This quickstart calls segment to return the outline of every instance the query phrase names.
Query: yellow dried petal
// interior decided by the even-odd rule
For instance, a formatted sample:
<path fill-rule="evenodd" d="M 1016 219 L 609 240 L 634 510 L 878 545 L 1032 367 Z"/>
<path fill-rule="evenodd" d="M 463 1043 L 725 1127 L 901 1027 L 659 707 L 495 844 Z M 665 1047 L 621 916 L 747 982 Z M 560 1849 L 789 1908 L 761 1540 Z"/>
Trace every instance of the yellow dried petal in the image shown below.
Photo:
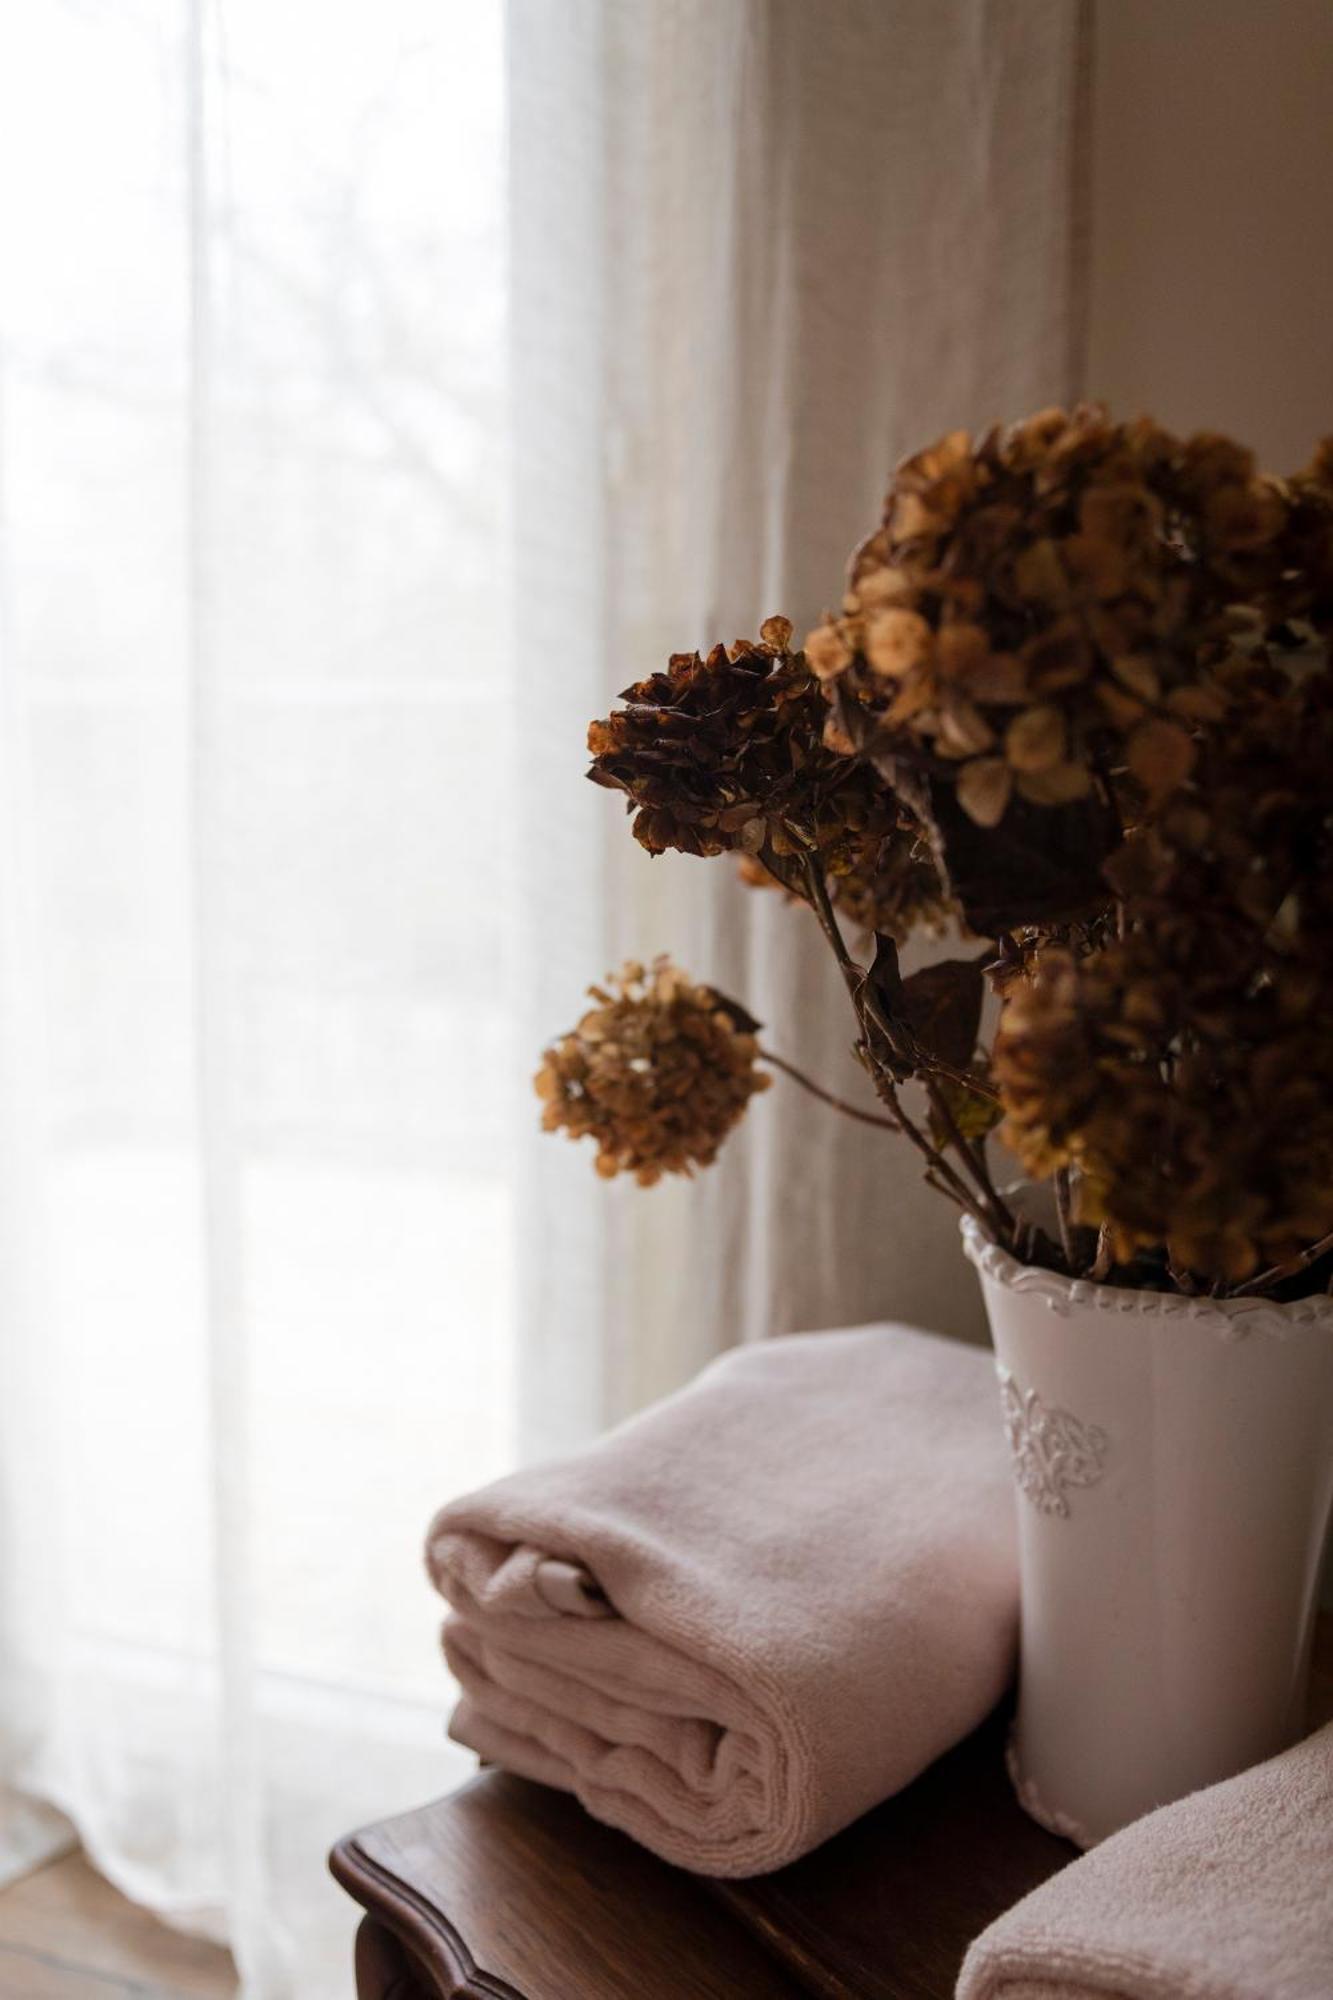
<path fill-rule="evenodd" d="M 864 647 L 867 662 L 875 672 L 888 678 L 901 679 L 929 660 L 933 646 L 933 633 L 927 621 L 917 612 L 899 608 L 889 608 L 876 613 L 867 626 Z"/>
<path fill-rule="evenodd" d="M 850 665 L 853 656 L 851 648 L 836 624 L 826 623 L 814 629 L 806 638 L 803 648 L 808 666 L 813 674 L 822 681 L 834 679 Z"/>
<path fill-rule="evenodd" d="M 958 801 L 964 812 L 978 825 L 989 828 L 996 827 L 1003 816 L 1011 795 L 1012 773 L 1002 758 L 975 758 L 960 769 L 957 785 Z"/>
<path fill-rule="evenodd" d="M 1069 596 L 1069 583 L 1055 543 L 1049 539 L 1041 539 L 1022 550 L 1014 561 L 1014 583 L 1021 597 L 1030 602 L 1056 606 L 1065 605 Z"/>
<path fill-rule="evenodd" d="M 935 747 L 944 755 L 953 758 L 971 757 L 992 747 L 995 740 L 994 732 L 976 707 L 964 698 L 950 691 L 941 704 Z"/>
<path fill-rule="evenodd" d="M 1017 789 L 1024 798 L 1035 804 L 1054 806 L 1070 804 L 1087 795 L 1092 787 L 1090 774 L 1084 765 L 1071 761 L 1064 761 L 1043 770 L 1020 772 L 1016 780 Z"/>
<path fill-rule="evenodd" d="M 1139 724 L 1128 740 L 1126 755 L 1130 770 L 1153 799 L 1160 798 L 1185 780 L 1193 767 L 1196 754 L 1194 742 L 1183 728 L 1161 719 L 1150 718 Z"/>
<path fill-rule="evenodd" d="M 915 586 L 905 570 L 892 565 L 884 565 L 873 569 L 857 579 L 854 592 L 856 607 L 863 613 L 893 605 L 910 604 L 915 594 Z"/>
<path fill-rule="evenodd" d="M 1117 657 L 1110 662 L 1111 671 L 1121 685 L 1146 702 L 1157 702 L 1160 692 L 1160 682 L 1156 669 L 1151 661 L 1141 655 L 1130 654 Z"/>
<path fill-rule="evenodd" d="M 1005 756 L 1012 769 L 1023 772 L 1034 772 L 1048 769 L 1064 760 L 1067 728 L 1061 710 L 1046 703 L 1022 712 L 1011 721 L 1005 735 Z"/>

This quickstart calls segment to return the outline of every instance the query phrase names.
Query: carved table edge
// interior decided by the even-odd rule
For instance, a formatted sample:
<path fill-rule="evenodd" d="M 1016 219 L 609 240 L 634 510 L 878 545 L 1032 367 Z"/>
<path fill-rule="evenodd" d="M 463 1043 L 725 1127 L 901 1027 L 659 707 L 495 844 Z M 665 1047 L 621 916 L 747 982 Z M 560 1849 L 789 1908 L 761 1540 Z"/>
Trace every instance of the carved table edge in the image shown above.
<path fill-rule="evenodd" d="M 421 1895 L 363 1849 L 357 1833 L 338 1841 L 328 1856 L 328 1867 L 335 1880 L 378 1923 L 398 1937 L 428 1971 L 441 1970 L 451 1982 L 447 2000 L 526 2000 L 515 1987 L 477 1965 L 461 1936 L 444 1915 Z"/>

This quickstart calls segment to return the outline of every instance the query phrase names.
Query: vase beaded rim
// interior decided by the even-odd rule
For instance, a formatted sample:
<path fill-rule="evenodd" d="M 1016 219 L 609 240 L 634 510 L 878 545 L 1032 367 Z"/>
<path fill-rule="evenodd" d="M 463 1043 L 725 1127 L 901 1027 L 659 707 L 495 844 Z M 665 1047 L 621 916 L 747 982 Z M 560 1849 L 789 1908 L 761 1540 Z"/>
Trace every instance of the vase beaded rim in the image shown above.
<path fill-rule="evenodd" d="M 1010 1290 L 1043 1299 L 1051 1311 L 1061 1316 L 1089 1308 L 1108 1313 L 1183 1319 L 1203 1325 L 1227 1342 L 1258 1332 L 1281 1338 L 1298 1325 L 1323 1324 L 1333 1330 L 1333 1298 L 1322 1294 L 1284 1303 L 1262 1297 L 1213 1299 L 1115 1286 L 1082 1278 L 1072 1279 L 1045 1268 L 1025 1265 L 987 1236 L 973 1217 L 963 1216 L 960 1225 L 966 1255 L 983 1277 Z"/>

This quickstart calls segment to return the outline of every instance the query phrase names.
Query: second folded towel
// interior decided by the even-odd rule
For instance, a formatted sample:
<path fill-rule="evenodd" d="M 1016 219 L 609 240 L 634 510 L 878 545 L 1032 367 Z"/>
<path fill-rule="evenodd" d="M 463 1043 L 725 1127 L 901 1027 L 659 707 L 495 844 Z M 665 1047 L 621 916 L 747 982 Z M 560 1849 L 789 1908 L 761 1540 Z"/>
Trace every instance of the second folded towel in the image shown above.
<path fill-rule="evenodd" d="M 958 2000 L 1329 2000 L 1333 1993 L 1333 1724 L 1268 1762 L 1150 1813 L 1051 1878 L 994 1923 L 971 1947 L 958 1984 Z"/>
<path fill-rule="evenodd" d="M 444 1627 L 445 1653 L 462 1689 L 450 1734 L 489 1761 L 576 1794 L 588 1810 L 678 1865 L 724 1877 L 766 1872 L 801 1855 L 905 1784 L 985 1716 L 1013 1671 L 1018 1595 L 1012 1496 L 990 1355 L 899 1325 L 786 1337 L 729 1352 L 687 1387 L 576 1456 L 506 1478 L 441 1510 L 428 1533 L 427 1568 L 453 1610 Z"/>

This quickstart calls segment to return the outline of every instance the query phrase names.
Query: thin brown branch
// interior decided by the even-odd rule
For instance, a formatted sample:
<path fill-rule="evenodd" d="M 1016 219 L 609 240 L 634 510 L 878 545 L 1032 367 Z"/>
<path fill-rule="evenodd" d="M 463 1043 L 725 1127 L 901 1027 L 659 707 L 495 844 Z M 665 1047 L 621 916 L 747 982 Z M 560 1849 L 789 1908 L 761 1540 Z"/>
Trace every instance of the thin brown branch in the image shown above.
<path fill-rule="evenodd" d="M 963 1204 L 954 1190 L 937 1178 L 933 1172 L 928 1171 L 924 1176 L 925 1181 L 932 1189 L 941 1194 L 961 1208 Z"/>
<path fill-rule="evenodd" d="M 1110 1225 L 1103 1222 L 1099 1229 L 1095 1256 L 1088 1275 L 1095 1282 L 1103 1282 L 1108 1276 L 1113 1264 L 1113 1251 Z"/>
<path fill-rule="evenodd" d="M 1054 1173 L 1053 1184 L 1060 1242 L 1068 1273 L 1072 1276 L 1077 1275 L 1078 1260 L 1073 1230 L 1070 1172 L 1067 1166 L 1060 1166 Z"/>
<path fill-rule="evenodd" d="M 881 1096 L 899 1120 L 902 1132 L 927 1162 L 927 1179 L 934 1175 L 947 1184 L 959 1202 L 987 1233 L 993 1233 L 994 1223 L 979 1207 L 972 1190 L 960 1177 L 946 1158 L 924 1135 L 905 1112 L 892 1081 L 882 1076 L 877 1085 Z"/>
<path fill-rule="evenodd" d="M 897 1127 L 928 1164 L 926 1177 L 935 1186 L 945 1188 L 988 1234 L 996 1233 L 996 1218 L 979 1205 L 970 1187 L 906 1114 L 897 1093 L 896 1080 L 877 1056 L 866 1025 L 873 1025 L 892 1051 L 896 1050 L 892 1027 L 877 1005 L 864 968 L 851 957 L 832 908 L 822 870 L 814 853 L 806 850 L 803 859 L 811 904 L 841 969 L 861 1027 L 862 1041 L 876 1093 L 897 1121 Z"/>
<path fill-rule="evenodd" d="M 991 1083 L 970 1070 L 948 1064 L 913 1041 L 906 1049 L 868 982 L 866 972 L 849 953 L 829 897 L 822 870 L 814 853 L 807 851 L 802 856 L 811 905 L 842 970 L 860 1014 L 866 1016 L 877 1027 L 890 1048 L 901 1055 L 904 1064 L 952 1082 L 992 1103 L 999 1103 L 999 1094 Z"/>
<path fill-rule="evenodd" d="M 761 1046 L 758 1053 L 761 1059 L 791 1078 L 818 1099 L 847 1116 L 873 1126 L 896 1132 L 902 1129 L 895 1120 L 885 1118 L 853 1105 L 829 1091 L 785 1059 L 774 1052 Z"/>
<path fill-rule="evenodd" d="M 802 858 L 811 904 L 854 997 L 865 978 L 864 970 L 850 955 L 832 907 L 822 869 L 814 852 L 806 851 Z"/>
<path fill-rule="evenodd" d="M 994 1104 L 1000 1103 L 998 1091 L 989 1081 L 970 1070 L 955 1067 L 921 1045 L 909 1029 L 906 1043 L 885 1014 L 876 995 L 867 987 L 864 1003 L 865 1009 L 890 1044 L 900 1055 L 905 1065 L 919 1071 L 923 1078 L 933 1076 L 953 1083 Z"/>
<path fill-rule="evenodd" d="M 1235 1289 L 1231 1296 L 1240 1297 L 1257 1294 L 1302 1272 L 1333 1248 L 1333 1230 L 1295 1257 L 1282 1264 L 1274 1266 Z"/>
<path fill-rule="evenodd" d="M 1013 1234 L 1014 1220 L 1012 1213 L 995 1188 L 981 1148 L 971 1145 L 959 1127 L 948 1101 L 935 1078 L 926 1076 L 925 1087 L 936 1118 L 958 1157 L 969 1173 L 993 1219 L 1005 1234 Z"/>

